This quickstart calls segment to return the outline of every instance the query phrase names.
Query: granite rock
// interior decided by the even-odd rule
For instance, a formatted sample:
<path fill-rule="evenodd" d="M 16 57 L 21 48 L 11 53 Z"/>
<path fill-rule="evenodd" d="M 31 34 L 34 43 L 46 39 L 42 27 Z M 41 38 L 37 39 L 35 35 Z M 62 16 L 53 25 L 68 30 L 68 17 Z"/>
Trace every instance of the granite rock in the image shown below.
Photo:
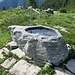
<path fill-rule="evenodd" d="M 44 26 L 19 26 L 13 25 L 15 26 L 10 26 L 8 27 L 11 32 L 13 41 L 15 41 L 17 43 L 18 47 L 22 49 L 25 53 L 26 55 L 33 59 L 34 62 L 40 65 L 42 65 L 47 62 L 51 64 L 57 65 L 63 61 L 68 57 L 69 50 L 68 49 L 65 41 L 62 36 L 58 31 L 59 30 L 55 30 L 55 29 Z"/>
<path fill-rule="evenodd" d="M 9 48 L 8 50 L 5 46 L 3 49 L 2 47 L 3 52 L 7 55 L 9 52 Z"/>
<path fill-rule="evenodd" d="M 32 65 L 24 60 L 21 60 L 15 64 L 9 71 L 11 74 L 18 75 L 37 75 L 38 71 L 41 70 L 38 66 Z"/>
<path fill-rule="evenodd" d="M 14 55 L 15 54 L 20 58 L 24 57 L 25 55 L 25 53 L 20 49 L 18 48 L 11 51 Z"/>
<path fill-rule="evenodd" d="M 5 68 L 8 68 L 17 61 L 16 60 L 15 58 L 8 58 L 8 59 L 4 61 L 1 65 L 2 66 Z"/>
<path fill-rule="evenodd" d="M 18 46 L 16 42 L 14 41 L 9 42 L 6 46 L 9 50 L 12 50 L 18 48 Z"/>

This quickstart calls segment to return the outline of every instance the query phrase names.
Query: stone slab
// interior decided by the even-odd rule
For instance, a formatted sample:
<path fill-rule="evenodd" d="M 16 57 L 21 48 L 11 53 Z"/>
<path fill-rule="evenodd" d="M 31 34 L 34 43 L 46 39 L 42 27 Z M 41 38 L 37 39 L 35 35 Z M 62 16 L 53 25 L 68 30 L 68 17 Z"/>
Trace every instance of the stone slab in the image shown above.
<path fill-rule="evenodd" d="M 20 49 L 18 48 L 11 51 L 11 52 L 15 54 L 20 58 L 25 56 L 25 53 Z"/>
<path fill-rule="evenodd" d="M 3 53 L 8 54 L 9 52 L 9 50 L 8 49 L 4 47 L 4 49 L 3 47 L 0 51 L 0 58 L 4 58 Z"/>
<path fill-rule="evenodd" d="M 2 55 L 3 50 L 1 48 L 0 53 L 0 58 L 4 58 L 3 53 Z"/>
<path fill-rule="evenodd" d="M 3 53 L 8 54 L 9 52 L 9 50 L 8 49 L 4 47 L 4 49 L 3 47 L 0 51 L 0 58 L 4 58 Z"/>
<path fill-rule="evenodd" d="M 5 46 L 10 50 L 12 50 L 18 48 L 18 46 L 16 42 L 12 41 L 10 42 Z"/>
<path fill-rule="evenodd" d="M 69 62 L 65 65 L 71 72 L 75 74 L 75 59 L 70 59 L 72 60 L 68 61 Z"/>
<path fill-rule="evenodd" d="M 8 58 L 8 59 L 4 61 L 1 65 L 2 66 L 5 68 L 8 68 L 17 61 L 16 60 L 15 58 Z"/>
<path fill-rule="evenodd" d="M 56 75 L 74 75 L 72 73 L 68 71 L 58 67 L 55 67 L 55 69 Z"/>
<path fill-rule="evenodd" d="M 40 69 L 38 66 L 32 65 L 29 63 L 28 64 L 25 60 L 21 60 L 15 64 L 9 71 L 11 74 L 18 75 L 37 75 L 37 74 Z"/>
<path fill-rule="evenodd" d="M 9 50 L 5 47 L 1 49 L 3 50 L 3 52 L 7 54 L 9 53 Z"/>

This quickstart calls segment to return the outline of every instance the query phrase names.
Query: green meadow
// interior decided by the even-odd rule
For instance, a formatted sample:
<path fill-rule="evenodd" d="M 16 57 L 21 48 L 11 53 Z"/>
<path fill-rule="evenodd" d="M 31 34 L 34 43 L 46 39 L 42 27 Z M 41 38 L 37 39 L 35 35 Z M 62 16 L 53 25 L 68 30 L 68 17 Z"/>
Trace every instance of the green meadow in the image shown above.
<path fill-rule="evenodd" d="M 75 13 L 70 12 L 64 13 L 60 13 L 59 11 L 53 14 L 49 14 L 44 12 L 45 11 L 41 11 L 41 17 L 39 17 L 39 14 L 33 11 L 32 12 L 32 25 L 43 25 L 48 26 L 54 28 L 54 26 L 60 26 L 66 28 L 66 30 L 70 33 L 68 33 L 61 31 L 58 27 L 59 32 L 61 33 L 64 38 L 66 42 L 67 43 L 71 45 L 73 47 L 75 47 Z M 19 25 L 26 26 L 30 25 L 30 10 L 26 9 L 10 9 L 8 10 L 0 11 L 0 48 L 1 48 L 6 45 L 10 40 L 11 42 L 11 35 L 8 29 L 8 26 L 13 25 Z"/>

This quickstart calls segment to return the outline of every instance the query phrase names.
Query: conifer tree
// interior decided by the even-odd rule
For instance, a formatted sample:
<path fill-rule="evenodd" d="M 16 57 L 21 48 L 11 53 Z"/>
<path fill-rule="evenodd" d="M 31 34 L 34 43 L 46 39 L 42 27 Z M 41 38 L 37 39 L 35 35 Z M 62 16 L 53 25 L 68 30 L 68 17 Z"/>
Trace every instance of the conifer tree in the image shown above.
<path fill-rule="evenodd" d="M 6 10 L 5 6 L 2 6 L 2 10 Z"/>
<path fill-rule="evenodd" d="M 28 0 L 27 3 L 27 7 L 29 6 L 33 6 L 31 7 L 36 8 L 37 7 L 36 0 Z"/>

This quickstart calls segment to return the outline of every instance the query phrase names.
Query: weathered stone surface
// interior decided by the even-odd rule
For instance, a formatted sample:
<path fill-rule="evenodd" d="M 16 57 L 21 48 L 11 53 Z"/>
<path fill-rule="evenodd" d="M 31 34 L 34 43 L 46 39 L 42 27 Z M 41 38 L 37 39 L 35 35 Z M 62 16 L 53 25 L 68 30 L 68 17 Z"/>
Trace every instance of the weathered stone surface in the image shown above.
<path fill-rule="evenodd" d="M 9 50 L 5 47 L 1 49 L 3 50 L 3 52 L 7 54 L 9 53 Z"/>
<path fill-rule="evenodd" d="M 9 50 L 8 49 L 4 47 L 4 49 L 3 47 L 0 51 L 0 58 L 4 58 L 3 53 L 8 54 L 9 52 Z"/>
<path fill-rule="evenodd" d="M 10 42 L 5 46 L 10 50 L 12 50 L 18 48 L 18 46 L 16 42 L 12 41 Z"/>
<path fill-rule="evenodd" d="M 69 61 L 68 62 L 66 65 L 67 68 L 73 73 L 75 73 L 75 59 L 72 59 Z"/>
<path fill-rule="evenodd" d="M 66 28 L 59 26 L 54 26 L 54 28 L 61 29 L 59 30 L 67 33 L 69 33 L 66 29 Z"/>
<path fill-rule="evenodd" d="M 25 54 L 21 49 L 20 49 L 18 48 L 11 51 L 11 52 L 15 54 L 20 58 L 26 55 Z"/>
<path fill-rule="evenodd" d="M 4 58 L 3 53 L 2 55 L 3 50 L 1 48 L 0 53 L 0 58 Z"/>
<path fill-rule="evenodd" d="M 72 73 L 68 71 L 58 67 L 55 67 L 55 69 L 56 75 L 74 75 Z"/>
<path fill-rule="evenodd" d="M 37 75 L 37 74 L 40 69 L 38 66 L 32 65 L 28 63 L 24 60 L 21 60 L 15 64 L 9 71 L 11 73 L 15 75 Z"/>
<path fill-rule="evenodd" d="M 16 43 L 17 41 L 18 46 L 25 52 L 25 54 L 31 58 L 33 58 L 33 59 L 37 64 L 42 65 L 47 62 L 51 64 L 52 63 L 56 65 L 57 65 L 63 61 L 67 58 L 69 52 L 67 48 L 67 46 L 61 34 L 56 30 L 55 29 L 44 26 L 9 26 L 10 32 L 11 30 L 12 38 Z"/>
<path fill-rule="evenodd" d="M 5 68 L 8 68 L 17 61 L 16 60 L 15 58 L 8 58 L 8 59 L 4 61 L 1 65 L 2 66 Z"/>

